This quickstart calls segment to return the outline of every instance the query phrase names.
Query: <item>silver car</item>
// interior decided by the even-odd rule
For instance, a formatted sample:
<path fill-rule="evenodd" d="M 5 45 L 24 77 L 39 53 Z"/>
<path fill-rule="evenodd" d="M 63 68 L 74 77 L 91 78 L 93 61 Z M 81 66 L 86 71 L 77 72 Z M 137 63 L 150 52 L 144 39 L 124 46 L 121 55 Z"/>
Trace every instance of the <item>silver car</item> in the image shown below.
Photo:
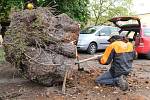
<path fill-rule="evenodd" d="M 97 50 L 104 49 L 109 45 L 109 42 L 107 41 L 113 33 L 113 35 L 119 34 L 118 30 L 119 30 L 118 28 L 110 26 L 94 26 L 92 27 L 88 27 L 82 30 L 79 35 L 77 46 L 78 51 L 86 51 L 90 54 L 94 54 Z"/>

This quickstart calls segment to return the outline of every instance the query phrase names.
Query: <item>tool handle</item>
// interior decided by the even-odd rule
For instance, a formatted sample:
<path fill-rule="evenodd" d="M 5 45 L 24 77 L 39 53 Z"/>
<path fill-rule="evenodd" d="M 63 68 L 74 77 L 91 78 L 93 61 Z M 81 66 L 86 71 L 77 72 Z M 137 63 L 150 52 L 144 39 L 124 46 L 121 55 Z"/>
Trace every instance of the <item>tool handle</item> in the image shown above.
<path fill-rule="evenodd" d="M 97 59 L 97 58 L 103 56 L 101 55 L 95 55 L 95 56 L 85 59 L 79 61 L 78 63 L 81 63 L 92 60 Z"/>
<path fill-rule="evenodd" d="M 76 49 L 76 57 L 77 61 L 79 61 L 79 57 L 77 49 L 77 46 Z M 78 65 L 78 70 L 81 69 L 79 63 Z M 75 64 L 77 64 L 76 62 Z"/>

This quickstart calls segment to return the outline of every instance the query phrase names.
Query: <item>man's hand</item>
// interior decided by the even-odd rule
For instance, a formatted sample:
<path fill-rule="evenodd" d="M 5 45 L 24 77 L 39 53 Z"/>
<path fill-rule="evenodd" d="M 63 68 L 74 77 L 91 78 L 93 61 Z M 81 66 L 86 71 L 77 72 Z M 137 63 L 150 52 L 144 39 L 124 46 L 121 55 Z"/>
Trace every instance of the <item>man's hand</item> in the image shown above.
<path fill-rule="evenodd" d="M 102 56 L 103 55 L 94 55 L 96 61 L 97 59 L 99 61 Z"/>

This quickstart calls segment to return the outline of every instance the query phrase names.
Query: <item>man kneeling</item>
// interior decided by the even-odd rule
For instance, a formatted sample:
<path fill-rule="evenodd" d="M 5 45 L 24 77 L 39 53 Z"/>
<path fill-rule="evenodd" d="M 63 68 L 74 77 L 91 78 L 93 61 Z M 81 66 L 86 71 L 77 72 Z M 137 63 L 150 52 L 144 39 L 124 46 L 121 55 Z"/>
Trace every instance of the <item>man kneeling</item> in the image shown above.
<path fill-rule="evenodd" d="M 135 56 L 135 51 L 133 49 L 133 45 L 125 39 L 125 37 L 117 35 L 114 35 L 108 40 L 111 44 L 107 47 L 102 57 L 97 59 L 99 60 L 100 64 L 107 65 L 111 63 L 111 66 L 109 70 L 100 76 L 97 77 L 96 82 L 98 84 L 112 85 L 115 86 L 117 85 L 122 91 L 128 90 L 128 83 L 126 79 L 126 76 L 131 72 L 133 59 L 134 59 L 136 55 Z"/>

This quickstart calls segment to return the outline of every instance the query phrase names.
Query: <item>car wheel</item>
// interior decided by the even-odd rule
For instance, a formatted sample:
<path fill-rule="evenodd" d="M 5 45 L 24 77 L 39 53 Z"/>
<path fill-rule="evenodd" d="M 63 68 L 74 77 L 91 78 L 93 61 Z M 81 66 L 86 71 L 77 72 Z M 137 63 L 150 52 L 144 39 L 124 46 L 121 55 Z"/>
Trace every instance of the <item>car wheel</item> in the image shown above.
<path fill-rule="evenodd" d="M 87 51 L 89 54 L 95 54 L 97 50 L 97 46 L 96 43 L 90 43 L 88 48 Z"/>
<path fill-rule="evenodd" d="M 149 59 L 150 61 L 150 52 L 146 55 L 147 59 Z"/>

